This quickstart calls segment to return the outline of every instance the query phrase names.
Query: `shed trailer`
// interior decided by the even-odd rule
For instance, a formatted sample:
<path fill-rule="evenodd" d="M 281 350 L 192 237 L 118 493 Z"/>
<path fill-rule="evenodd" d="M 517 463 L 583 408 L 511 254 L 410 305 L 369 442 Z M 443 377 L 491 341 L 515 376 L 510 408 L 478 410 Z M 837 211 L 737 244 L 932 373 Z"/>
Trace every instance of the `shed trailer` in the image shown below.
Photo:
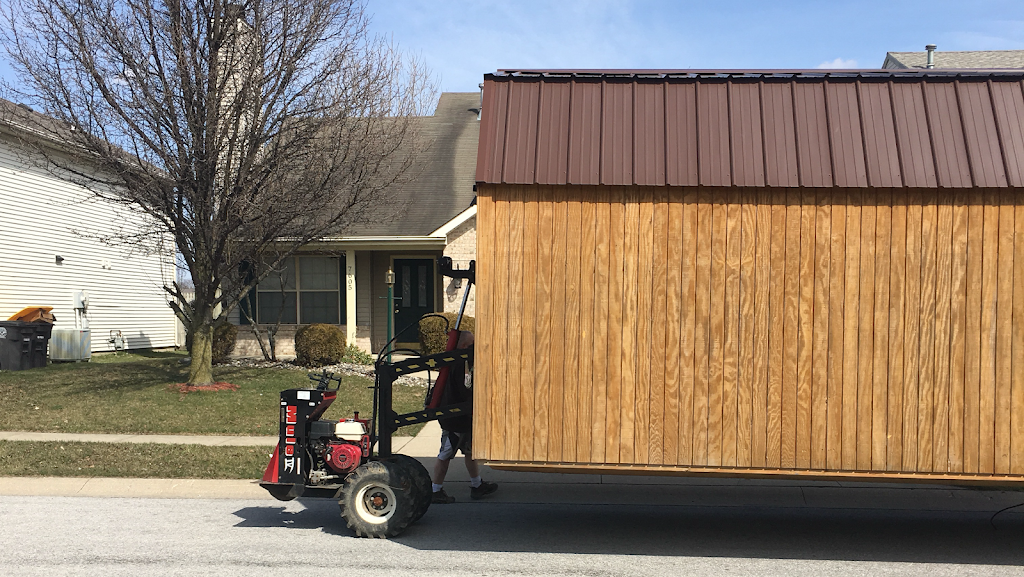
<path fill-rule="evenodd" d="M 473 454 L 495 468 L 530 471 L 872 480 L 1021 485 L 1024 481 L 1024 77 L 1019 71 L 501 71 L 485 76 L 478 166 L 477 331 Z"/>

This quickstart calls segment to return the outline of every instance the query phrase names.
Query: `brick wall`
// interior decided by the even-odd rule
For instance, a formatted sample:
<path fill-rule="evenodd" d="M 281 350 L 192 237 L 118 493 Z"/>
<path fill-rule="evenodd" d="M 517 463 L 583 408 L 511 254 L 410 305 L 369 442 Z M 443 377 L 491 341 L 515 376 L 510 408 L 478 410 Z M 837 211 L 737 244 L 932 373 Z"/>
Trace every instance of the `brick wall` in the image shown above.
<path fill-rule="evenodd" d="M 474 216 L 448 234 L 447 239 L 447 245 L 444 251 L 444 255 L 452 258 L 454 266 L 458 268 L 467 268 L 470 261 L 476 259 L 476 217 Z M 457 313 L 460 305 L 465 288 L 465 284 L 456 279 L 445 278 L 443 288 L 444 311 Z M 475 287 L 470 294 L 465 313 L 470 316 L 475 316 Z M 455 285 L 461 284 L 461 288 Z"/>

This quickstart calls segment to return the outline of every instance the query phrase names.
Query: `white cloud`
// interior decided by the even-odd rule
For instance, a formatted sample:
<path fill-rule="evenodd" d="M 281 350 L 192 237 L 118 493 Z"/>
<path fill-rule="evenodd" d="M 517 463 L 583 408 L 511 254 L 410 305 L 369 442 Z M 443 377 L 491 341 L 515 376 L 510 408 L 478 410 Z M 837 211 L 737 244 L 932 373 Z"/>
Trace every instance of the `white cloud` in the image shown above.
<path fill-rule="evenodd" d="M 838 57 L 833 60 L 820 63 L 816 68 L 821 69 L 853 69 L 858 68 L 856 59 L 843 59 Z"/>

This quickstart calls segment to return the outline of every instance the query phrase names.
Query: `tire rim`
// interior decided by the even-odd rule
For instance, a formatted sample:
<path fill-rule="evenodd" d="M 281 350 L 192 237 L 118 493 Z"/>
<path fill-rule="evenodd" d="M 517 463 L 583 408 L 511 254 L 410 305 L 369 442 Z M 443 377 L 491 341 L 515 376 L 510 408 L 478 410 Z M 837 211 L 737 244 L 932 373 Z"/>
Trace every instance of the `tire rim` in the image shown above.
<path fill-rule="evenodd" d="M 358 490 L 355 500 L 357 513 L 361 519 L 368 523 L 375 524 L 382 524 L 387 522 L 395 512 L 397 504 L 397 499 L 392 489 L 388 485 L 370 484 Z"/>

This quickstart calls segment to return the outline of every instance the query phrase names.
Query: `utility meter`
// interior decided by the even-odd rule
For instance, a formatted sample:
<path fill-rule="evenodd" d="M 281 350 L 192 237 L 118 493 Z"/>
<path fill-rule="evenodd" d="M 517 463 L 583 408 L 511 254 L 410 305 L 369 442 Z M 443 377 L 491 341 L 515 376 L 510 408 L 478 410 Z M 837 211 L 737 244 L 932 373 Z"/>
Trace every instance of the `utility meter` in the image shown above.
<path fill-rule="evenodd" d="M 75 293 L 74 298 L 74 309 L 85 310 L 88 308 L 89 299 L 88 294 L 86 290 L 82 290 Z"/>

